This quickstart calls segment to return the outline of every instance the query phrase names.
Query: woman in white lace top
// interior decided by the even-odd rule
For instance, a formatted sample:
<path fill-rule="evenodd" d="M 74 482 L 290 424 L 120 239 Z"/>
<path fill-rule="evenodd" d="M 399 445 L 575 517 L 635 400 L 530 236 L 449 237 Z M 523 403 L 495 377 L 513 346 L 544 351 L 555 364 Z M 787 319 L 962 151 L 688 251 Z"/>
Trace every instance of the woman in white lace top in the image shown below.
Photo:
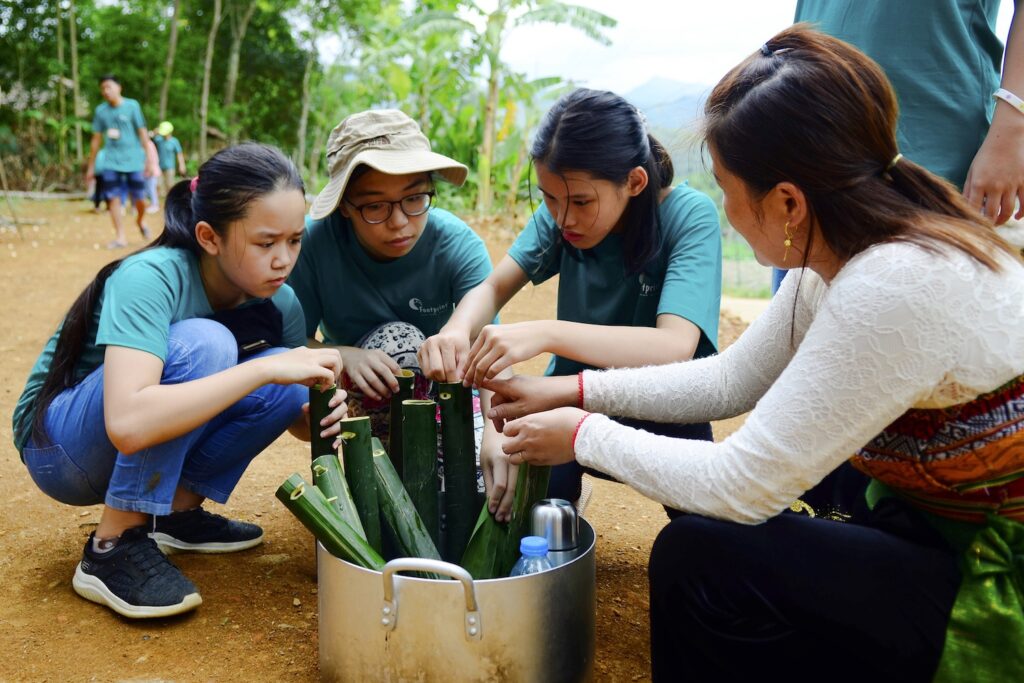
<path fill-rule="evenodd" d="M 497 394 L 491 415 L 503 428 L 511 463 L 558 464 L 572 459 L 607 473 L 661 503 L 688 513 L 669 524 L 656 540 L 651 559 L 652 670 L 655 680 L 740 680 L 789 671 L 812 671 L 811 680 L 954 680 L 968 670 L 1007 680 L 1024 677 L 1021 640 L 1006 653 L 999 639 L 1024 635 L 1020 593 L 970 579 L 984 546 L 1000 557 L 1024 553 L 1024 287 L 1022 261 L 949 185 L 899 154 L 895 142 L 896 101 L 878 65 L 845 43 L 798 25 L 777 35 L 720 81 L 706 104 L 706 141 L 729 219 L 765 264 L 795 269 L 762 317 L 720 356 L 667 366 L 582 373 L 568 378 L 515 378 L 488 384 Z M 783 512 L 852 456 L 853 465 L 873 479 L 846 523 Z M 719 444 L 666 438 L 619 425 L 604 415 L 670 422 L 716 420 L 751 411 L 742 428 Z M 998 603 L 998 619 L 970 606 Z M 1009 559 L 1002 578 L 1021 586 Z"/>

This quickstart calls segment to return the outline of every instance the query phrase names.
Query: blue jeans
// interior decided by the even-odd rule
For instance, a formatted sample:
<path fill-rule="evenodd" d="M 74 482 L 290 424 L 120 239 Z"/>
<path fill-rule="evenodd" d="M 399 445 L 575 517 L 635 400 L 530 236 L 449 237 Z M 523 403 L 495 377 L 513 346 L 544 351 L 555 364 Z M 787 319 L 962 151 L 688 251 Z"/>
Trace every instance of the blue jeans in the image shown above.
<path fill-rule="evenodd" d="M 780 287 L 784 278 L 789 271 L 776 268 L 772 268 L 772 277 L 771 292 L 773 296 L 776 293 Z"/>
<path fill-rule="evenodd" d="M 118 452 L 107 436 L 103 408 L 103 365 L 76 385 L 60 393 L 48 407 L 44 421 L 51 445 L 37 448 L 31 438 L 24 449 L 24 459 L 32 479 L 43 492 L 61 502 L 72 505 L 93 505 L 103 502 L 114 509 L 168 515 L 177 486 L 224 504 L 250 462 L 297 419 L 309 393 L 303 385 L 265 385 L 255 390 L 206 423 L 176 438 L 128 455 Z M 211 375 L 237 365 L 237 342 L 222 324 L 206 319 L 190 319 L 170 326 L 167 355 L 160 384 L 178 384 Z M 255 357 L 280 353 L 285 349 L 276 348 L 265 351 Z"/>

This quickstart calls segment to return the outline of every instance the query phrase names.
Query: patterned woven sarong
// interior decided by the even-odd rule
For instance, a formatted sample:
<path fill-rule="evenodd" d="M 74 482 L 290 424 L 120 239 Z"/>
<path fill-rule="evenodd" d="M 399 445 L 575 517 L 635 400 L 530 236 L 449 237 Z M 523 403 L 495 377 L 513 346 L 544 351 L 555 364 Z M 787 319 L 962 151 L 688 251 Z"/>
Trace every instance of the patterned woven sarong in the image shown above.
<path fill-rule="evenodd" d="M 967 403 L 942 409 L 912 409 L 890 425 L 852 457 L 852 464 L 858 469 L 883 483 L 922 509 L 947 518 L 982 524 L 990 513 L 1024 523 L 1024 375 Z"/>

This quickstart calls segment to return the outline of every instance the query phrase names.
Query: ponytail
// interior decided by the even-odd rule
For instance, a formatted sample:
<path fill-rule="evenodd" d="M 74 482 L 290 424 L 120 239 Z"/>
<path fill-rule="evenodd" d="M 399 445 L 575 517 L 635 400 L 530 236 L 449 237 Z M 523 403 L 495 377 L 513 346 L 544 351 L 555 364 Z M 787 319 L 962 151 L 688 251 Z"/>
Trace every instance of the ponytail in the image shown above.
<path fill-rule="evenodd" d="M 273 191 L 291 189 L 304 190 L 303 183 L 294 164 L 275 147 L 253 143 L 245 143 L 220 150 L 201 166 L 198 178 L 179 181 L 172 187 L 165 200 L 165 229 L 156 240 L 125 258 L 156 247 L 169 247 L 187 250 L 198 257 L 202 251 L 195 235 L 195 225 L 201 221 L 208 222 L 219 235 L 225 235 L 229 225 L 245 217 L 250 203 Z M 49 369 L 37 395 L 31 435 L 37 445 L 49 444 L 49 439 L 45 431 L 45 414 L 52 400 L 64 390 L 76 385 L 83 377 L 79 376 L 78 363 L 87 343 L 94 313 L 108 279 L 125 259 L 119 259 L 104 266 L 73 303 L 64 318 Z"/>

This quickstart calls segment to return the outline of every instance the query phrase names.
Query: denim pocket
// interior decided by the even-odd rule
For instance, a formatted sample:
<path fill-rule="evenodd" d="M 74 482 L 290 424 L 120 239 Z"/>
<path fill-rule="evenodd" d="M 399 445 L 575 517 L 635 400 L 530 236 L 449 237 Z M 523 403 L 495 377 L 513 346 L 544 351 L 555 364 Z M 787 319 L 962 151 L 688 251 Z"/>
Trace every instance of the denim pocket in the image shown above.
<path fill-rule="evenodd" d="M 104 494 L 96 491 L 90 483 L 86 474 L 67 454 L 59 443 L 43 448 L 25 447 L 23 451 L 24 460 L 30 476 L 43 493 L 60 502 L 71 505 L 92 505 L 104 502 Z"/>

